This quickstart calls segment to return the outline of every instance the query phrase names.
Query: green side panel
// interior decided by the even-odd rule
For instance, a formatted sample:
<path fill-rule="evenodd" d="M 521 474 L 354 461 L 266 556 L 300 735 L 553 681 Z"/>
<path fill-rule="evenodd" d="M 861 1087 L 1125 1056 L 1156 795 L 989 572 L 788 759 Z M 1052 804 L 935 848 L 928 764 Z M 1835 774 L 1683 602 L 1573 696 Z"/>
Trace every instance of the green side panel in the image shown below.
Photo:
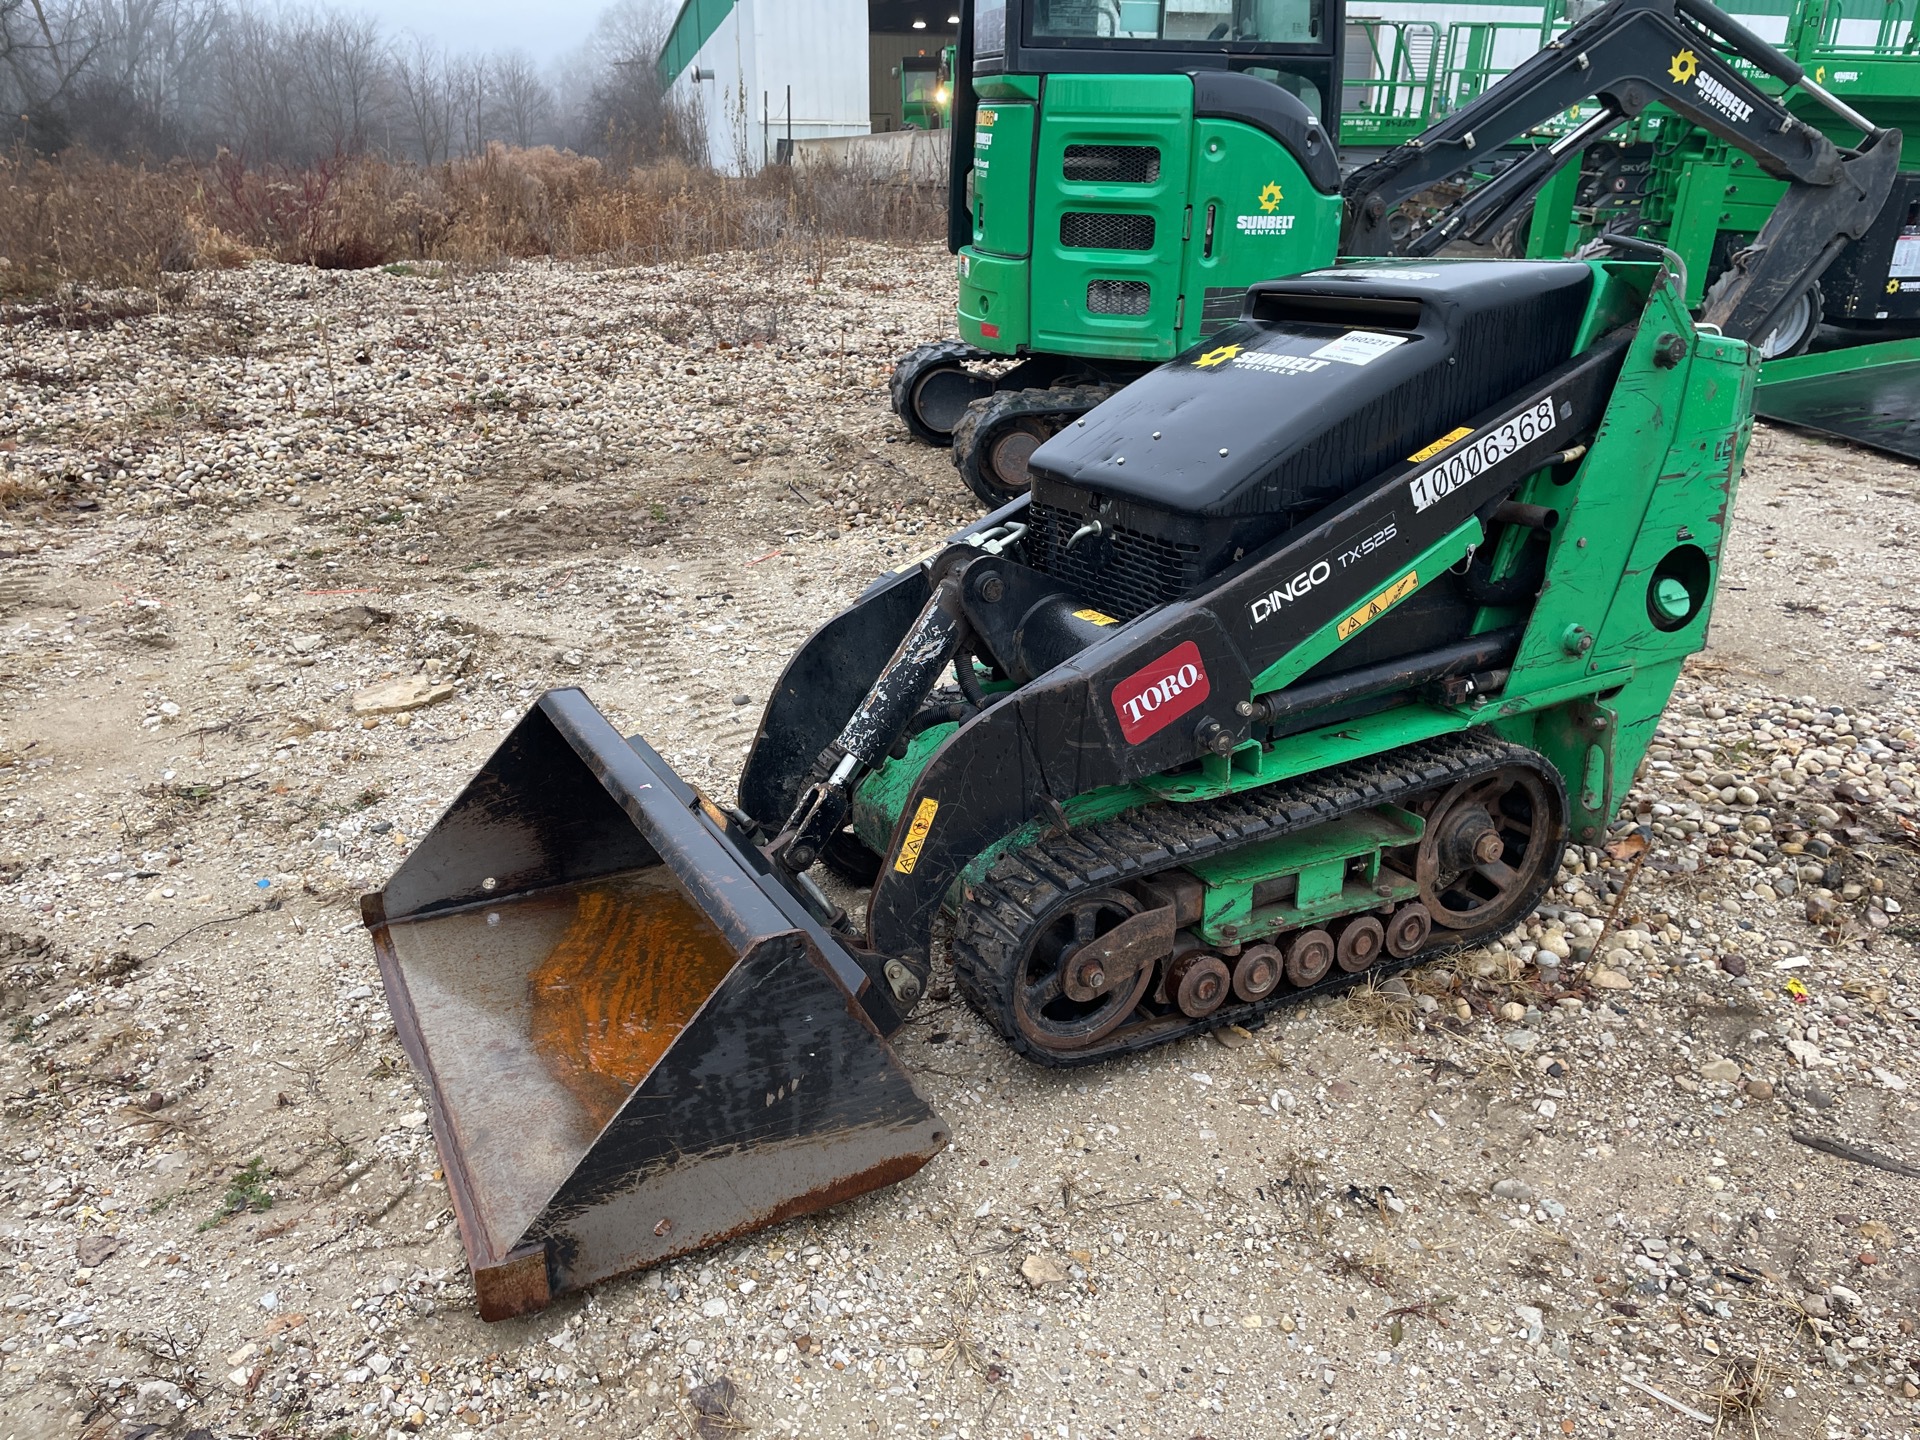
<path fill-rule="evenodd" d="M 1028 294 L 1029 260 L 982 255 L 969 246 L 958 257 L 959 285 L 957 319 L 960 338 L 983 349 L 1000 354 L 1013 354 L 1026 344 L 1029 333 Z"/>
<path fill-rule="evenodd" d="M 1237 318 L 1244 289 L 1258 281 L 1294 275 L 1332 264 L 1337 254 L 1342 208 L 1341 198 L 1318 193 L 1292 155 L 1270 137 L 1240 122 L 1205 118 L 1194 125 L 1190 234 L 1186 244 L 1177 348 L 1185 348 Z"/>
<path fill-rule="evenodd" d="M 1701 648 L 1709 605 L 1704 600 L 1689 623 L 1672 632 L 1656 631 L 1646 611 L 1649 570 L 1670 552 L 1689 545 L 1706 556 L 1709 586 L 1717 564 L 1732 488 L 1747 437 L 1754 360 L 1742 342 L 1694 334 L 1680 297 L 1665 285 L 1651 297 L 1591 451 L 1565 487 L 1534 487 L 1531 499 L 1561 512 L 1550 542 L 1546 581 L 1516 658 L 1513 674 L 1530 690 L 1569 683 L 1580 677 L 1654 664 Z M 1668 369 L 1654 363 L 1655 351 L 1671 336 L 1692 337 L 1687 359 Z M 1701 584 L 1698 574 L 1689 574 L 1690 588 Z"/>
<path fill-rule="evenodd" d="M 662 88 L 668 88 L 694 61 L 700 48 L 710 39 L 734 8 L 735 0 L 684 0 L 674 20 L 656 63 L 657 74 Z"/>
<path fill-rule="evenodd" d="M 1416 843 L 1425 829 L 1421 817 L 1387 804 L 1373 810 L 1346 816 L 1295 835 L 1256 845 L 1186 867 L 1207 886 L 1199 932 L 1210 944 L 1230 944 L 1259 938 L 1346 913 L 1412 897 L 1418 893 L 1417 883 L 1381 873 L 1381 851 Z M 1255 907 L 1255 885 L 1293 878 L 1292 894 Z"/>
<path fill-rule="evenodd" d="M 1024 101 L 981 104 L 976 117 L 973 168 L 973 250 L 1003 257 L 1026 257 L 1030 252 L 1032 229 L 1031 194 L 1033 136 L 1038 107 Z"/>
<path fill-rule="evenodd" d="M 1178 261 L 1185 232 L 1193 84 L 1185 75 L 1047 76 L 1033 174 L 1031 345 L 1037 350 L 1093 357 L 1151 360 L 1170 359 L 1180 298 Z M 1079 179 L 1087 146 L 1153 151 L 1153 161 L 1131 172 L 1151 177 L 1125 181 Z"/>
<path fill-rule="evenodd" d="M 1685 375 L 1683 398 L 1670 441 L 1647 489 L 1646 502 L 1588 664 L 1595 668 L 1633 667 L 1638 671 L 1675 663 L 1704 647 L 1726 533 L 1751 429 L 1758 355 L 1743 342 L 1709 334 L 1695 334 L 1689 359 L 1676 369 Z M 1675 615 L 1656 602 L 1661 585 L 1677 581 L 1685 600 Z M 1642 719 L 1622 712 L 1621 724 L 1628 727 Z"/>

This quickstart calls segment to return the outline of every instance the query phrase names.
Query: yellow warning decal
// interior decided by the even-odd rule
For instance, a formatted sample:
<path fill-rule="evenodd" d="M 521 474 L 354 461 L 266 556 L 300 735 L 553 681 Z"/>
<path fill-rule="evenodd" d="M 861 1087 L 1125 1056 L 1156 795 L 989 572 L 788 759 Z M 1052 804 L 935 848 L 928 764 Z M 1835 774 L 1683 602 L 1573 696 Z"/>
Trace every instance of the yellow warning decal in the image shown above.
<path fill-rule="evenodd" d="M 903 874 L 911 874 L 916 865 L 938 808 L 938 801 L 929 797 L 922 799 L 907 832 L 894 866 L 895 872 Z"/>
<path fill-rule="evenodd" d="M 1382 615 L 1413 592 L 1418 586 L 1417 572 L 1409 572 L 1340 623 L 1337 629 L 1338 639 L 1344 641 Z"/>
<path fill-rule="evenodd" d="M 1095 609 L 1087 608 L 1072 612 L 1073 616 L 1099 626 L 1111 626 L 1118 623 L 1116 619 Z"/>
<path fill-rule="evenodd" d="M 1409 456 L 1409 461 L 1416 462 L 1424 461 L 1439 453 L 1472 433 L 1470 427 L 1460 427 L 1453 430 Z"/>

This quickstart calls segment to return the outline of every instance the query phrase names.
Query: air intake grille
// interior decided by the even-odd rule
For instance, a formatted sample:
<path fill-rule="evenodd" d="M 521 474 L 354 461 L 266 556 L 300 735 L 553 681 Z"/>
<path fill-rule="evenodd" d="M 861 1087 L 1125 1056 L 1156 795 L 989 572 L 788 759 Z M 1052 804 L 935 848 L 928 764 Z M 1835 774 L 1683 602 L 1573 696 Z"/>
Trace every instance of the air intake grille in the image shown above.
<path fill-rule="evenodd" d="M 1147 314 L 1150 306 L 1150 287 L 1147 282 L 1137 281 L 1095 280 L 1088 284 L 1086 302 L 1088 311 L 1097 314 L 1127 315 L 1136 316 Z"/>
<path fill-rule="evenodd" d="M 1063 159 L 1063 177 L 1070 181 L 1089 183 L 1149 183 L 1159 179 L 1161 157 L 1158 147 L 1123 145 L 1073 144 L 1066 147 Z"/>
<path fill-rule="evenodd" d="M 1155 221 L 1151 215 L 1121 214 L 1098 212 L 1067 212 L 1062 215 L 1060 223 L 1060 243 L 1066 247 L 1130 250 L 1149 250 L 1154 247 Z"/>
<path fill-rule="evenodd" d="M 1035 502 L 1029 506 L 1029 532 L 1026 541 L 1032 567 L 1069 585 L 1071 589 L 1117 619 L 1128 620 L 1178 597 L 1200 581 L 1200 547 L 1170 542 L 1112 525 L 1104 535 L 1089 537 L 1069 551 L 1066 543 L 1085 522 L 1085 517 Z"/>

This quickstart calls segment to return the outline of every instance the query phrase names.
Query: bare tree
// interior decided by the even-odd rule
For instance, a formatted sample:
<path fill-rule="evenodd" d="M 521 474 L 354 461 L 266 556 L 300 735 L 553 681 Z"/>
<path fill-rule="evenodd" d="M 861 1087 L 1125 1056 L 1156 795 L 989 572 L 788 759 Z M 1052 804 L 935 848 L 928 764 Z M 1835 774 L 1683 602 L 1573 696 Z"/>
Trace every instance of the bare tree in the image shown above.
<path fill-rule="evenodd" d="M 223 29 L 214 67 L 217 86 L 214 108 L 223 144 L 244 160 L 256 163 L 280 159 L 305 159 L 312 148 L 298 104 L 303 68 L 298 39 L 290 27 L 252 10 L 238 10 Z"/>
<path fill-rule="evenodd" d="M 502 137 L 523 148 L 529 147 L 545 134 L 551 123 L 554 105 L 552 91 L 540 76 L 531 59 L 523 51 L 515 50 L 498 57 L 493 63 L 493 84 L 495 128 Z"/>
<path fill-rule="evenodd" d="M 483 153 L 489 136 L 488 119 L 491 83 L 490 67 L 485 56 L 468 55 L 448 62 L 446 69 L 447 86 L 455 119 L 453 132 L 460 142 L 461 153 L 471 155 Z"/>
<path fill-rule="evenodd" d="M 0 0 L 0 59 L 9 81 L 8 107 L 30 139 L 63 141 L 68 127 L 66 111 L 74 89 L 85 76 L 101 43 L 78 5 L 62 8 L 46 0 Z"/>
<path fill-rule="evenodd" d="M 357 154 L 367 148 L 375 124 L 386 77 L 387 55 L 377 22 L 369 16 L 330 11 L 315 16 L 306 29 L 305 93 L 319 141 L 333 154 Z"/>
<path fill-rule="evenodd" d="M 669 33 L 673 11 L 661 0 L 619 0 L 600 16 L 587 46 L 576 62 L 578 105 L 572 120 L 576 144 L 585 149 L 600 151 L 625 164 L 643 163 L 667 155 L 704 159 L 704 140 L 698 137 L 698 118 L 689 106 L 674 102 L 660 83 L 656 61 Z"/>
<path fill-rule="evenodd" d="M 427 165 L 445 162 L 453 120 L 446 59 L 440 50 L 416 34 L 392 56 L 392 74 L 403 122 L 411 132 L 415 153 Z"/>

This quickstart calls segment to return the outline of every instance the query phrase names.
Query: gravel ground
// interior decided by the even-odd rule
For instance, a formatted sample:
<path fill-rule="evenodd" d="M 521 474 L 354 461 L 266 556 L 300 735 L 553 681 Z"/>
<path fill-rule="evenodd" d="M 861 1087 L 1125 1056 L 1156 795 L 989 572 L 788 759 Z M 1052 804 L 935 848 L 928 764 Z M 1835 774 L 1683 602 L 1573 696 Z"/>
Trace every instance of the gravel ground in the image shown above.
<path fill-rule="evenodd" d="M 899 1045 L 957 1139 L 904 1186 L 491 1328 L 478 1322 L 418 1089 L 394 1038 L 357 910 L 541 688 L 575 682 L 695 780 L 724 793 L 784 655 L 863 583 L 974 513 L 944 457 L 912 445 L 884 404 L 890 356 L 943 328 L 951 296 L 944 254 L 856 248 L 806 271 L 738 255 L 683 269 L 321 273 L 269 265 L 199 278 L 150 316 L 111 296 L 0 327 L 0 1093 L 0 1436 L 705 1435 L 1238 1436 L 1909 1435 L 1919 1417 L 1920 995 L 1910 973 L 1920 929 L 1920 605 L 1912 604 L 1920 483 L 1911 466 L 1763 427 L 1755 439 L 1711 648 L 1689 668 L 1631 802 L 1643 834 L 1573 858 L 1540 916 L 1500 944 L 1270 1024 L 1064 1077 L 1026 1067 L 951 998 L 923 1005 Z M 386 680 L 437 702 L 384 717 L 355 713 L 353 697 Z"/>

